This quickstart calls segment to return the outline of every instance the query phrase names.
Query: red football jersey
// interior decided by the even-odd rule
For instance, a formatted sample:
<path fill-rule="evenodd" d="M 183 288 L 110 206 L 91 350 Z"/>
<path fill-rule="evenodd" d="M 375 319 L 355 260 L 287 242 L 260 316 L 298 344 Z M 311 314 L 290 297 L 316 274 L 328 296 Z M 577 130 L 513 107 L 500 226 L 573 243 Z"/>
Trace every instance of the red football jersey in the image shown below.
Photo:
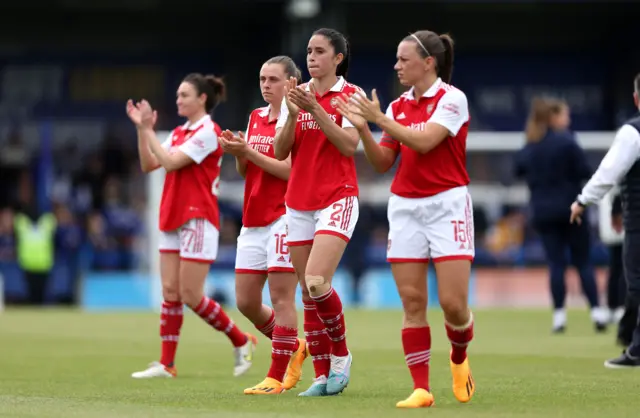
<path fill-rule="evenodd" d="M 269 225 L 285 214 L 285 195 L 287 188 L 287 182 L 271 174 L 249 161 L 246 168 L 243 214 L 243 227 L 263 227 Z M 257 108 L 251 113 L 245 135 L 248 145 L 255 150 L 271 158 L 275 158 L 274 147 L 274 141 L 277 119 L 269 120 L 270 107 Z"/>
<path fill-rule="evenodd" d="M 436 123 L 448 128 L 450 135 L 429 152 L 422 154 L 398 142 L 384 132 L 380 144 L 399 153 L 401 158 L 391 188 L 393 194 L 408 198 L 418 198 L 432 196 L 451 189 L 469 184 L 469 178 L 466 168 L 466 144 L 470 117 L 466 95 L 461 91 L 439 79 L 417 101 L 413 95 L 413 88 L 399 97 L 389 105 L 386 114 L 397 122 L 414 130 L 424 130 L 427 123 Z"/>
<path fill-rule="evenodd" d="M 286 195 L 286 203 L 289 208 L 304 211 L 324 209 L 333 203 L 345 197 L 358 196 L 359 192 L 354 158 L 345 156 L 333 145 L 310 114 L 301 109 L 297 121 L 295 133 L 295 141 L 291 152 L 292 168 Z M 336 98 L 344 93 L 348 95 L 362 89 L 347 82 L 343 77 L 339 77 L 337 83 L 322 96 L 317 95 L 317 100 L 335 123 L 344 128 L 353 126 L 348 120 L 338 113 Z M 285 123 L 289 113 L 284 99 L 276 128 L 281 128 Z M 303 88 L 309 89 L 308 84 Z"/>
<path fill-rule="evenodd" d="M 166 173 L 163 192 L 160 206 L 159 225 L 161 231 L 174 231 L 191 219 L 198 218 L 206 219 L 219 229 L 219 212 L 218 201 L 220 177 L 220 169 L 222 162 L 223 151 L 218 145 L 218 137 L 221 133 L 220 127 L 207 115 L 193 125 L 186 124 L 173 130 L 163 145 L 170 153 L 180 151 L 190 157 L 194 162 L 178 170 Z"/>

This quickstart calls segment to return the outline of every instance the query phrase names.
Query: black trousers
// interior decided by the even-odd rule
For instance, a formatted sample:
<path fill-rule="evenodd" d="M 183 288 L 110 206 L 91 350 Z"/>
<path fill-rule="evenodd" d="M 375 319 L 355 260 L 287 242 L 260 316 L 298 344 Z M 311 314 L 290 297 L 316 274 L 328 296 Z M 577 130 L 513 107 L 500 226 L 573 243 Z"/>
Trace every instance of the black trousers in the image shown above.
<path fill-rule="evenodd" d="M 623 243 L 618 244 L 609 245 L 609 267 L 607 287 L 607 299 L 608 307 L 612 310 L 616 309 L 625 305 L 626 293 L 627 284 L 624 277 L 623 266 Z"/>
<path fill-rule="evenodd" d="M 610 258 L 609 263 L 609 276 L 607 289 L 608 297 L 608 307 L 613 310 L 618 308 L 624 305 L 624 313 L 619 322 L 618 326 L 617 339 L 622 345 L 627 346 L 631 344 L 632 337 L 638 318 L 638 305 L 627 295 L 627 283 L 624 275 L 623 260 L 623 244 L 614 244 L 609 247 Z"/>
<path fill-rule="evenodd" d="M 640 308 L 631 298 L 627 297 L 625 301 L 625 308 L 624 313 L 619 322 L 618 327 L 617 339 L 619 343 L 625 346 L 629 346 L 632 340 L 634 331 L 638 322 L 639 308 Z"/>
<path fill-rule="evenodd" d="M 598 307 L 598 295 L 595 277 L 595 270 L 590 258 L 591 239 L 589 228 L 585 223 L 579 224 L 571 224 L 565 220 L 553 222 L 538 222 L 533 224 L 540 235 L 547 258 L 550 275 L 550 285 L 554 309 L 561 309 L 565 307 L 566 292 L 565 273 L 570 264 L 574 265 L 578 271 L 580 278 L 583 292 L 591 308 Z"/>
<path fill-rule="evenodd" d="M 40 272 L 28 272 L 26 271 L 24 272 L 29 294 L 28 299 L 28 303 L 36 305 L 43 305 L 45 300 L 45 294 L 48 282 L 49 274 L 48 272 L 44 273 Z"/>
<path fill-rule="evenodd" d="M 626 230 L 625 235 L 623 253 L 624 274 L 627 282 L 627 308 L 630 318 L 627 319 L 630 325 L 633 323 L 632 341 L 628 349 L 629 354 L 634 357 L 640 357 L 640 325 L 638 322 L 638 310 L 640 306 L 640 231 L 633 231 Z M 635 318 L 632 317 L 635 312 Z"/>

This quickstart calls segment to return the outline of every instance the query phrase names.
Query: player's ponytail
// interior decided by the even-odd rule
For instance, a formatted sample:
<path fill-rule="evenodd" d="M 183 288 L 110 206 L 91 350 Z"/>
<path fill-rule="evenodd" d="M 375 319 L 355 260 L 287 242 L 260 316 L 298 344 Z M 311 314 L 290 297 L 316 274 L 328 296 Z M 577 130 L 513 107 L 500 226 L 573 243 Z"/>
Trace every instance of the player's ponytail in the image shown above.
<path fill-rule="evenodd" d="M 454 50 L 454 42 L 450 35 L 446 34 L 439 35 L 439 37 L 444 47 L 444 51 L 442 57 L 442 62 L 438 61 L 438 75 L 444 82 L 449 83 L 451 82 L 453 68 Z"/>
<path fill-rule="evenodd" d="M 205 78 L 206 83 L 208 84 L 211 90 L 211 94 L 207 97 L 206 110 L 208 113 L 211 113 L 219 103 L 226 101 L 226 85 L 223 79 L 214 75 L 206 75 Z"/>
<path fill-rule="evenodd" d="M 336 68 L 336 75 L 346 78 L 348 73 L 350 60 L 351 48 L 345 36 L 337 30 L 328 28 L 322 28 L 315 31 L 312 35 L 322 35 L 327 39 L 334 49 L 335 55 L 342 54 L 343 58 Z"/>
<path fill-rule="evenodd" d="M 343 37 L 344 38 L 345 48 L 344 57 L 342 61 L 338 66 L 336 70 L 336 75 L 341 76 L 345 78 L 347 77 L 350 61 L 351 55 L 351 47 L 347 39 Z"/>

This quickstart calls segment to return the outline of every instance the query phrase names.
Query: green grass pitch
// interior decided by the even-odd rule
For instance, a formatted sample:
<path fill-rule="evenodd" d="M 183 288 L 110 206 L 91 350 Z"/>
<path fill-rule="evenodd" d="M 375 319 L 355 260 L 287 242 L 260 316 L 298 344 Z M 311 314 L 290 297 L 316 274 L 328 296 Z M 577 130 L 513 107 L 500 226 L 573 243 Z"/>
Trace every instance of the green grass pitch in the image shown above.
<path fill-rule="evenodd" d="M 123 417 L 223 417 L 266 418 L 307 417 L 379 417 L 412 416 L 498 418 L 505 417 L 640 417 L 640 372 L 635 370 L 608 370 L 603 367 L 603 360 L 619 353 L 612 330 L 602 336 L 594 333 L 586 311 L 570 311 L 567 334 L 559 336 L 550 335 L 550 312 L 544 311 L 493 310 L 476 312 L 476 338 L 470 348 L 470 358 L 477 389 L 474 399 L 467 405 L 458 404 L 452 395 L 448 359 L 449 346 L 445 336 L 440 311 L 430 312 L 434 343 L 431 362 L 431 382 L 437 405 L 429 410 L 397 410 L 394 403 L 410 394 L 412 386 L 400 344 L 401 311 L 347 311 L 348 342 L 354 356 L 350 387 L 340 396 L 313 399 L 296 397 L 297 393 L 309 385 L 313 375 L 311 361 L 305 363 L 305 374 L 298 388 L 279 396 L 263 397 L 243 395 L 242 389 L 260 381 L 265 375 L 270 359 L 270 342 L 261 335 L 254 366 L 246 375 L 239 378 L 232 377 L 232 349 L 226 338 L 210 329 L 191 313 L 185 319 L 177 360 L 179 376 L 176 380 L 132 380 L 129 373 L 143 368 L 159 355 L 158 316 L 151 313 L 91 314 L 65 310 L 33 310 L 11 309 L 0 314 L 0 417 L 88 418 Z M 237 312 L 231 314 L 245 330 L 253 330 Z"/>

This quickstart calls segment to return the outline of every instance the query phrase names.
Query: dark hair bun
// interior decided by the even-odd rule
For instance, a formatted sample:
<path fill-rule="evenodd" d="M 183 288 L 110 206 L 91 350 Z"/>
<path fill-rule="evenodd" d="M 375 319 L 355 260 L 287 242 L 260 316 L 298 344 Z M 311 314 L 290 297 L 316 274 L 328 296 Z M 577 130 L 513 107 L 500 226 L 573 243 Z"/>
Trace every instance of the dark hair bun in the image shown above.
<path fill-rule="evenodd" d="M 213 75 L 206 75 L 205 78 L 206 82 L 212 87 L 214 95 L 216 96 L 218 103 L 226 100 L 226 85 L 224 81 L 221 77 L 217 77 Z"/>

